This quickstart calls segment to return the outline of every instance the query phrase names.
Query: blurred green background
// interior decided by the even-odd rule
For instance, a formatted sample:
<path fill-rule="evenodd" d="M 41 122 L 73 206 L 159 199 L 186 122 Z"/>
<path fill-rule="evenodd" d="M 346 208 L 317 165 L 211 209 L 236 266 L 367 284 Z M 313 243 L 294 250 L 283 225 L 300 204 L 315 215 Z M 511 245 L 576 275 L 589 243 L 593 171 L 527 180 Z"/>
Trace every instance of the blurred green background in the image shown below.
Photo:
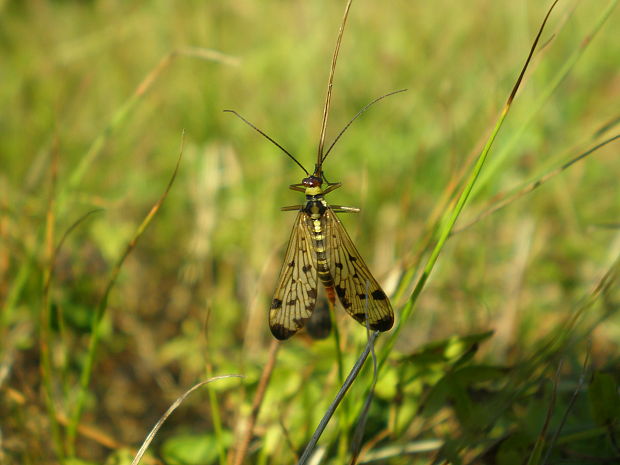
<path fill-rule="evenodd" d="M 46 258 L 70 227 L 88 212 L 99 209 L 69 232 L 56 258 L 50 291 L 53 398 L 59 412 L 67 414 L 76 399 L 78 373 L 85 362 L 93 315 L 113 268 L 139 224 L 164 190 L 174 168 L 184 132 L 183 161 L 167 200 L 125 263 L 110 295 L 82 424 L 117 443 L 110 445 L 81 432 L 77 440 L 77 456 L 101 463 L 125 447 L 135 447 L 175 397 L 207 374 L 244 373 L 246 379 L 220 385 L 218 396 L 227 450 L 234 441 L 240 416 L 246 416 L 271 337 L 265 317 L 295 214 L 278 210 L 304 199 L 286 188 L 304 174 L 276 148 L 224 109 L 235 109 L 287 148 L 309 169 L 313 168 L 330 61 L 344 3 L 330 0 L 300 1 L 4 1 L 0 2 L 0 281 L 2 366 L 0 411 L 3 442 L 0 451 L 9 464 L 55 461 L 40 376 L 40 331 Z M 413 273 L 437 207 L 486 140 L 520 70 L 549 4 L 541 1 L 358 1 L 353 4 L 338 63 L 327 137 L 328 143 L 360 108 L 378 96 L 403 87 L 409 90 L 386 99 L 355 121 L 323 166 L 328 179 L 344 185 L 327 198 L 331 203 L 361 207 L 360 215 L 343 215 L 344 224 L 390 296 L 405 272 Z M 529 355 L 535 344 L 559 326 L 587 296 L 618 255 L 620 206 L 618 145 L 616 141 L 556 177 L 536 191 L 450 239 L 412 317 L 399 336 L 393 355 L 408 354 L 431 341 L 493 329 L 496 334 L 481 347 L 480 360 L 507 365 Z M 491 205 L 495 196 L 535 179 L 617 131 L 620 104 L 618 8 L 597 32 L 597 23 L 613 2 L 593 0 L 586 2 L 562 1 L 554 13 L 513 107 L 460 224 L 464 224 Z M 251 463 L 291 463 L 293 457 L 281 440 L 283 422 L 295 447 L 302 447 L 337 388 L 333 340 L 312 343 L 302 335 L 284 344 L 257 427 Z M 167 423 L 154 450 L 190 432 L 213 439 L 212 405 L 204 394 L 191 398 Z M 579 327 L 588 332 L 593 363 L 606 367 L 618 359 L 619 317 L 593 311 Z M 364 344 L 365 331 L 339 308 L 337 318 L 349 367 Z M 389 443 L 413 440 L 429 428 L 393 427 Z M 382 403 L 394 407 L 394 377 L 383 379 Z M 580 341 L 567 356 L 578 367 L 588 349 Z M 559 71 L 578 54 L 567 76 L 554 88 Z M 380 431 L 393 421 L 386 412 L 370 430 Z M 46 237 L 45 220 L 52 211 L 55 235 Z M 419 394 L 400 401 L 414 411 L 419 401 Z M 408 294 L 393 301 L 397 316 Z M 55 190 L 50 186 L 55 165 L 58 171 Z"/>

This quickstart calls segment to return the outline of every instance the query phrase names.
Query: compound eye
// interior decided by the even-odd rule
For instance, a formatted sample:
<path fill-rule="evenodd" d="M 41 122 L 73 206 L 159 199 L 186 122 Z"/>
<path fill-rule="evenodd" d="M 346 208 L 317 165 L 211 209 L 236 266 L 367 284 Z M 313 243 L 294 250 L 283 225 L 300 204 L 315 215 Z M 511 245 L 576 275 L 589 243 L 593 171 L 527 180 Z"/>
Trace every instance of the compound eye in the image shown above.
<path fill-rule="evenodd" d="M 322 184 L 322 179 L 318 177 L 314 176 L 310 176 L 302 180 L 302 184 L 307 187 L 320 187 Z"/>

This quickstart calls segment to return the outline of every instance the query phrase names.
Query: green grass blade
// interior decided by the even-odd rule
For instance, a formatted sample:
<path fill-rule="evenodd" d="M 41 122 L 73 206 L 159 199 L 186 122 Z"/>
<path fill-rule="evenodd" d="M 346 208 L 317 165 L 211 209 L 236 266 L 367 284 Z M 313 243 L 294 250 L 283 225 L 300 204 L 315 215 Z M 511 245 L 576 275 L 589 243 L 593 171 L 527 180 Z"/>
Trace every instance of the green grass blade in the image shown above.
<path fill-rule="evenodd" d="M 511 137 L 503 147 L 493 158 L 487 165 L 485 170 L 481 175 L 472 193 L 474 197 L 490 180 L 501 167 L 510 153 L 533 121 L 535 117 L 544 106 L 563 81 L 574 68 L 594 38 L 608 19 L 617 6 L 618 0 L 612 0 L 603 11 L 598 19 L 595 23 L 589 35 L 581 41 L 579 47 L 575 50 L 564 64 L 557 72 L 542 92 L 536 104 L 533 108 L 528 117 L 520 127 L 513 132 Z"/>
<path fill-rule="evenodd" d="M 382 367 L 392 349 L 401 330 L 411 316 L 418 298 L 425 285 L 448 238 L 474 187 L 487 158 L 494 141 L 509 111 L 533 55 L 550 14 L 558 0 L 556 0 L 549 9 L 541 25 L 530 51 L 526 61 L 492 132 L 476 161 L 460 195 L 453 209 L 447 213 L 440 225 L 438 232 L 439 236 L 420 277 L 409 299 L 406 303 L 396 326 L 389 336 L 386 343 L 382 348 L 379 367 Z"/>

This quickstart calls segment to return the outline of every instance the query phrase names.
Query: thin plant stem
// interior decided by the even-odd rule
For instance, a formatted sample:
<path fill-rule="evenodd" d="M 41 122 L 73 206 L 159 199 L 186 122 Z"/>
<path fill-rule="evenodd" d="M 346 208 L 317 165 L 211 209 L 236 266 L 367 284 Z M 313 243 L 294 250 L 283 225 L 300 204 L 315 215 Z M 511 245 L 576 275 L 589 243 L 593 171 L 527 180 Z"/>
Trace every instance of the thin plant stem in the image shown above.
<path fill-rule="evenodd" d="M 335 307 L 328 298 L 328 303 L 335 350 L 337 364 L 339 385 L 343 383 L 345 379 L 344 363 L 339 328 L 336 319 Z M 343 460 L 347 450 L 348 438 L 348 409 L 346 401 L 344 401 L 340 414 L 340 424 L 338 452 L 339 460 Z"/>
<path fill-rule="evenodd" d="M 56 148 L 53 152 L 50 174 L 50 189 L 46 213 L 45 236 L 44 242 L 45 246 L 46 263 L 43 273 L 43 281 L 42 298 L 40 314 L 40 327 L 39 346 L 41 361 L 39 366 L 42 380 L 45 402 L 52 435 L 52 440 L 55 451 L 61 461 L 64 457 L 60 428 L 56 419 L 57 413 L 54 398 L 53 368 L 50 354 L 51 336 L 51 324 L 52 314 L 49 295 L 53 272 L 55 258 L 54 254 L 55 230 L 55 211 L 56 205 L 55 201 L 58 169 L 58 152 Z"/>
<path fill-rule="evenodd" d="M 342 401 L 351 386 L 361 370 L 367 358 L 371 351 L 375 341 L 380 332 L 376 331 L 371 334 L 364 350 L 358 359 L 321 420 L 305 449 L 297 465 L 303 465 L 307 463 L 319 439 L 333 415 L 338 406 Z"/>
<path fill-rule="evenodd" d="M 271 343 L 267 362 L 264 368 L 253 400 L 251 413 L 247 425 L 235 454 L 234 465 L 240 465 L 244 462 L 254 430 L 254 427 L 263 402 L 266 391 L 277 360 L 277 353 L 280 346 L 280 342 L 274 339 Z"/>
<path fill-rule="evenodd" d="M 220 405 L 218 399 L 217 392 L 209 387 L 208 389 L 209 402 L 212 414 L 213 429 L 214 429 L 220 464 L 221 465 L 227 465 L 227 460 L 223 437 L 223 431 L 220 410 Z M 205 329 L 205 341 L 204 354 L 207 378 L 213 378 L 213 367 L 211 359 L 211 351 L 209 345 L 209 337 L 207 331 L 209 327 L 209 318 L 211 314 L 210 306 L 207 310 L 204 327 Z"/>

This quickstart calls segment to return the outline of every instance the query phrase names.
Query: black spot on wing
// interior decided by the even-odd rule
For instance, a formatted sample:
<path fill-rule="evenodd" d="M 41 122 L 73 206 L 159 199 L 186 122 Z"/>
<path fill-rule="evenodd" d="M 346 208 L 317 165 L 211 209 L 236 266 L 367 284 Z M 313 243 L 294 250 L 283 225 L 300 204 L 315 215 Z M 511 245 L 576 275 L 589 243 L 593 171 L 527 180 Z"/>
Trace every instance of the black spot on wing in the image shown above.
<path fill-rule="evenodd" d="M 271 306 L 271 309 L 278 309 L 282 307 L 282 300 L 278 299 L 273 299 Z"/>
<path fill-rule="evenodd" d="M 346 289 L 338 285 L 337 284 L 334 288 L 336 292 L 343 307 L 346 309 L 350 308 L 352 304 L 351 303 L 346 297 Z"/>
<path fill-rule="evenodd" d="M 377 330 L 382 332 L 391 329 L 393 325 L 394 321 L 393 314 L 388 315 L 384 316 L 381 319 L 370 324 L 370 328 L 373 330 Z"/>
<path fill-rule="evenodd" d="M 368 325 L 371 330 L 386 331 L 392 328 L 394 320 L 392 315 L 384 315 L 379 320 L 373 321 L 369 316 Z M 364 326 L 366 326 L 366 315 L 363 311 L 359 313 L 351 314 L 354 319 Z"/>
<path fill-rule="evenodd" d="M 296 330 L 292 330 L 280 324 L 271 324 L 270 327 L 272 333 L 275 338 L 279 340 L 284 340 L 290 338 L 294 333 L 295 335 Z"/>
<path fill-rule="evenodd" d="M 378 290 L 373 291 L 371 295 L 376 300 L 386 300 L 387 298 L 386 294 L 380 289 L 376 289 Z"/>
<path fill-rule="evenodd" d="M 338 285 L 336 285 L 335 288 L 337 294 L 340 299 L 341 297 L 341 299 L 345 297 L 346 291 L 344 288 Z"/>

